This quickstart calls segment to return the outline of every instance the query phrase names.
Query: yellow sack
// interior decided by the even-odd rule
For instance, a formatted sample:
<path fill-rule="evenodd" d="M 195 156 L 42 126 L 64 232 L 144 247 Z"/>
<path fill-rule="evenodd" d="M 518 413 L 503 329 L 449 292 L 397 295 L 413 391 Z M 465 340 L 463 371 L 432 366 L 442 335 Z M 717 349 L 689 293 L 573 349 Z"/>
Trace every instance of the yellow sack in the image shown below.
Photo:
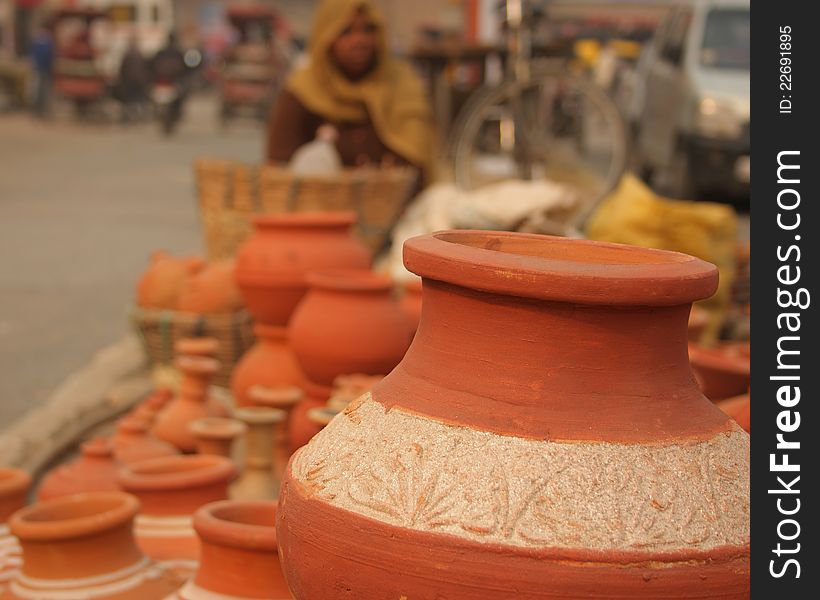
<path fill-rule="evenodd" d="M 588 220 L 586 234 L 589 239 L 628 244 L 687 253 L 715 264 L 719 268 L 720 280 L 718 289 L 713 297 L 700 304 L 711 312 L 711 322 L 704 335 L 704 341 L 714 340 L 717 336 L 724 317 L 728 309 L 737 267 L 735 253 L 737 234 L 737 219 L 734 209 L 724 204 L 675 200 L 658 196 L 633 174 L 627 173 L 612 194 L 601 204 Z"/>

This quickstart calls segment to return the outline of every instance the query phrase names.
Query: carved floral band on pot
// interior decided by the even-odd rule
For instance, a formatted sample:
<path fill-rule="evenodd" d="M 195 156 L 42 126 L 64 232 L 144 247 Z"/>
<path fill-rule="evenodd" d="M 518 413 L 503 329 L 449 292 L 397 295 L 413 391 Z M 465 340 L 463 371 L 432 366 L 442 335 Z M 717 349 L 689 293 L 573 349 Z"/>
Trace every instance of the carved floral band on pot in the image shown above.
<path fill-rule="evenodd" d="M 0 467 L 0 592 L 7 582 L 14 578 L 22 563 L 22 552 L 18 540 L 11 534 L 7 521 L 15 511 L 25 506 L 27 496 L 32 480 L 29 474 L 19 469 Z"/>
<path fill-rule="evenodd" d="M 207 417 L 227 417 L 227 410 L 214 398 L 209 395 L 209 384 L 214 375 L 219 371 L 220 362 L 209 357 L 183 356 L 176 359 L 175 364 L 182 373 L 182 377 L 177 394 L 165 408 L 158 414 L 152 432 L 159 438 L 172 444 L 184 452 L 195 452 L 196 440 L 187 427 L 192 421 Z"/>
<path fill-rule="evenodd" d="M 310 286 L 309 291 L 294 313 L 289 325 L 290 343 L 299 364 L 307 379 L 314 383 L 330 387 L 337 376 L 350 373 L 377 375 L 389 373 L 401 359 L 409 346 L 412 335 L 407 319 L 392 293 L 392 279 L 366 270 L 334 270 L 309 273 L 307 280 Z"/>
<path fill-rule="evenodd" d="M 236 476 L 236 469 L 231 459 L 213 455 L 191 455 L 157 458 L 129 465 L 120 472 L 119 481 L 124 490 L 135 495 L 140 500 L 141 508 L 135 522 L 135 536 L 140 547 L 147 556 L 159 561 L 175 561 L 183 570 L 193 568 L 192 561 L 197 561 L 199 545 L 191 525 L 192 514 L 200 507 L 210 502 L 227 499 L 228 485 Z"/>
<path fill-rule="evenodd" d="M 287 427 L 287 413 L 283 410 L 259 406 L 236 409 L 235 417 L 247 426 L 247 432 L 245 438 L 243 467 L 240 477 L 230 488 L 230 498 L 236 500 L 262 500 L 277 499 L 279 492 L 281 477 L 290 454 Z"/>
<path fill-rule="evenodd" d="M 149 425 L 143 420 L 137 417 L 128 416 L 118 421 L 116 431 L 110 440 L 115 460 L 121 463 L 127 464 L 147 459 L 180 454 L 179 450 L 174 446 L 155 437 L 150 431 Z"/>
<path fill-rule="evenodd" d="M 718 277 L 715 266 L 682 254 L 618 245 L 516 233 L 459 231 L 416 237 L 404 243 L 404 265 L 424 278 L 422 322 L 403 361 L 368 394 L 353 403 L 292 457 L 281 491 L 277 527 L 284 573 L 297 600 L 333 600 L 352 597 L 431 599 L 438 596 L 462 600 L 624 598 L 698 598 L 749 599 L 749 436 L 701 394 L 690 370 L 687 353 L 687 319 L 691 302 L 714 294 Z"/>
<path fill-rule="evenodd" d="M 209 417 L 192 421 L 188 427 L 196 439 L 196 450 L 198 454 L 210 454 L 232 458 L 232 447 L 235 440 L 245 434 L 247 428 L 245 424 L 233 418 Z"/>
<path fill-rule="evenodd" d="M 292 599 L 279 565 L 278 550 L 275 527 L 276 502 L 225 501 L 210 504 L 198 510 L 194 517 L 194 527 L 201 541 L 202 551 L 200 565 L 195 576 L 179 590 L 174 598 L 181 600 L 202 600 L 208 598 L 230 598 L 234 600 L 255 599 L 288 600 Z"/>
<path fill-rule="evenodd" d="M 352 234 L 351 229 L 356 220 L 353 212 L 306 212 L 276 215 L 261 215 L 254 218 L 255 233 L 240 248 L 237 253 L 235 277 L 247 307 L 258 323 L 286 326 L 290 316 L 307 289 L 305 275 L 310 271 L 327 268 L 368 268 L 371 261 L 370 253 Z"/>
<path fill-rule="evenodd" d="M 49 472 L 43 479 L 37 491 L 37 500 L 42 501 L 83 492 L 110 491 L 116 491 L 120 489 L 116 479 L 121 465 L 115 459 L 113 455 L 113 448 L 109 440 L 102 438 L 96 438 L 80 444 L 80 457 L 73 461 L 56 467 Z"/>
<path fill-rule="evenodd" d="M 231 386 L 236 406 L 250 406 L 254 404 L 248 393 L 253 385 L 263 385 L 269 387 L 293 386 L 300 387 L 305 378 L 288 343 L 288 333 L 285 327 L 258 323 L 253 326 L 257 341 L 242 357 L 235 367 L 231 380 Z"/>
<path fill-rule="evenodd" d="M 120 492 L 95 492 L 84 494 L 77 494 L 39 503 L 16 512 L 10 520 L 11 531 L 19 538 L 24 558 L 22 569 L 0 597 L 4 600 L 98 599 L 139 600 L 165 597 L 183 582 L 179 576 L 146 558 L 134 542 L 132 524 L 140 504 L 133 496 Z"/>
<path fill-rule="evenodd" d="M 720 400 L 743 394 L 750 386 L 750 343 L 740 342 L 738 343 L 725 343 L 713 348 L 693 344 L 689 344 L 689 355 L 690 361 L 704 395 L 714 402 Z"/>

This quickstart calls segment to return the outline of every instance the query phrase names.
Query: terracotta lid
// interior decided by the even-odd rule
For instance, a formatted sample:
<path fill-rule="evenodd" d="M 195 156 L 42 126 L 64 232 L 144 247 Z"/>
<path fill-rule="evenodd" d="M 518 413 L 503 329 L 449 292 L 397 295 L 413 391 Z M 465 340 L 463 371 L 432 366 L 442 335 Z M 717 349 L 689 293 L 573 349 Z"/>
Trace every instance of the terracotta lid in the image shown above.
<path fill-rule="evenodd" d="M 128 522 L 134 518 L 139 509 L 139 502 L 134 496 L 121 492 L 92 492 L 77 494 L 40 502 L 32 506 L 20 510 L 11 517 L 9 525 L 13 533 L 22 540 L 31 541 L 62 540 L 85 536 L 105 531 Z"/>
<path fill-rule="evenodd" d="M 638 306 L 669 306 L 687 304 L 710 296 L 717 290 L 718 270 L 714 265 L 681 253 L 616 244 L 524 233 L 464 230 L 439 232 L 409 239 L 404 244 L 404 264 L 411 271 L 425 278 L 441 281 L 480 291 L 578 304 Z"/>
<path fill-rule="evenodd" d="M 335 291 L 370 292 L 392 292 L 393 281 L 388 277 L 366 269 L 329 269 L 309 272 L 306 277 L 307 284 L 312 288 Z"/>
<path fill-rule="evenodd" d="M 347 211 L 308 211 L 295 213 L 257 215 L 253 219 L 254 226 L 259 229 L 279 228 L 290 229 L 308 228 L 312 229 L 319 228 L 349 228 L 357 221 L 356 213 Z"/>
<path fill-rule="evenodd" d="M 14 468 L 0 467 L 0 498 L 23 493 L 30 487 L 32 480 L 31 476 L 26 472 L 22 470 Z"/>
<path fill-rule="evenodd" d="M 277 503 L 260 501 L 228 501 L 211 502 L 194 513 L 193 527 L 204 541 L 220 545 L 246 549 L 276 552 L 277 546 L 275 523 Z"/>
<path fill-rule="evenodd" d="M 268 407 L 279 408 L 289 408 L 300 402 L 304 396 L 304 392 L 300 388 L 293 386 L 268 386 L 256 384 L 252 386 L 248 391 L 248 398 L 255 404 Z"/>
<path fill-rule="evenodd" d="M 245 423 L 250 425 L 261 424 L 269 424 L 278 423 L 285 420 L 288 417 L 286 411 L 280 409 L 263 406 L 249 406 L 240 408 L 235 411 L 235 417 Z"/>
<path fill-rule="evenodd" d="M 191 422 L 188 426 L 189 430 L 196 436 L 211 439 L 231 440 L 245 433 L 247 426 L 242 422 L 236 419 L 216 417 L 206 417 Z"/>
<path fill-rule="evenodd" d="M 154 458 L 132 463 L 120 471 L 119 482 L 127 491 L 148 491 L 183 490 L 195 487 L 212 485 L 232 480 L 236 475 L 236 468 L 230 459 L 214 455 L 179 455 Z"/>

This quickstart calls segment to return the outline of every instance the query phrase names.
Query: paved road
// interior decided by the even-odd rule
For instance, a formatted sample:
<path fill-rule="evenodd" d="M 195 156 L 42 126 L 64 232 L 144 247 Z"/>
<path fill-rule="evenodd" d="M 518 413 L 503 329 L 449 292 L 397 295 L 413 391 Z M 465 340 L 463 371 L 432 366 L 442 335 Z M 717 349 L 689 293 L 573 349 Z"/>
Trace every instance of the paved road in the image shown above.
<path fill-rule="evenodd" d="M 221 132 L 216 126 L 215 103 L 207 98 L 193 99 L 185 121 L 173 139 L 163 139 L 152 122 L 128 128 L 112 123 L 77 123 L 62 110 L 51 123 L 39 123 L 24 115 L 0 115 L 0 430 L 45 399 L 70 373 L 84 365 L 95 351 L 121 338 L 129 326 L 127 315 L 133 300 L 135 283 L 153 249 L 165 248 L 177 254 L 203 251 L 193 187 L 192 161 L 198 156 L 220 156 L 255 162 L 261 158 L 263 138 L 261 125 L 242 121 Z"/>

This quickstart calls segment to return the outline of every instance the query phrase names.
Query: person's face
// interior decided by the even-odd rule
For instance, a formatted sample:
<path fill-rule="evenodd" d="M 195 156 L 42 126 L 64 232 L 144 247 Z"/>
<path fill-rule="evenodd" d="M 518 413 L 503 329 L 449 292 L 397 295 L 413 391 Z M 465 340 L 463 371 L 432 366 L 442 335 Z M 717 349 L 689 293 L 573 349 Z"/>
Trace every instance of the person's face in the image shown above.
<path fill-rule="evenodd" d="M 359 10 L 348 26 L 344 29 L 331 46 L 330 53 L 333 60 L 346 76 L 354 80 L 363 76 L 373 68 L 377 58 L 378 36 L 378 27 L 370 18 L 365 11 Z"/>

